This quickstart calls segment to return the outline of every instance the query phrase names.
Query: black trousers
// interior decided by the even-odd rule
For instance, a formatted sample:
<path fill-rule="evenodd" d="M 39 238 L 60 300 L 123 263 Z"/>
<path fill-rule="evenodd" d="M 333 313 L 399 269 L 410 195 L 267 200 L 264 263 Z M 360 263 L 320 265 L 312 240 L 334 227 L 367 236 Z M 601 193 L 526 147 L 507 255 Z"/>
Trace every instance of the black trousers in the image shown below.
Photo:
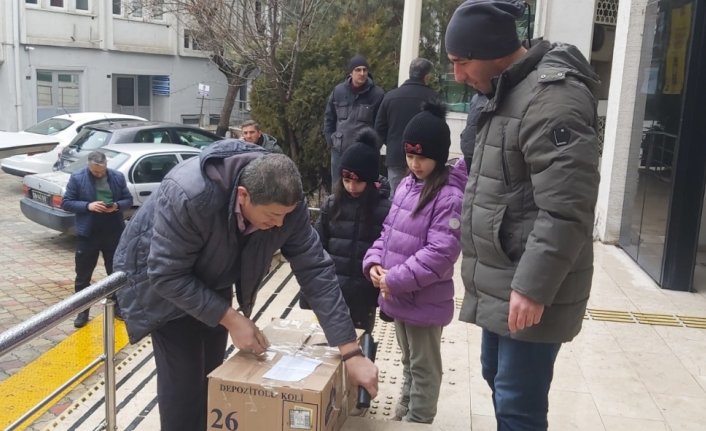
<path fill-rule="evenodd" d="M 207 429 L 207 375 L 224 361 L 228 333 L 226 329 L 219 325 L 214 328 L 208 326 L 192 317 L 186 316 L 169 322 L 151 333 L 157 373 L 157 394 L 159 407 L 161 431 L 200 431 Z"/>
<path fill-rule="evenodd" d="M 119 241 L 122 230 L 112 230 L 98 233 L 95 233 L 88 237 L 84 236 L 78 236 L 76 245 L 75 260 L 75 269 L 76 273 L 75 284 L 75 293 L 91 285 L 91 279 L 99 257 L 99 253 L 102 253 L 106 272 L 109 276 L 113 271 L 113 257 Z"/>

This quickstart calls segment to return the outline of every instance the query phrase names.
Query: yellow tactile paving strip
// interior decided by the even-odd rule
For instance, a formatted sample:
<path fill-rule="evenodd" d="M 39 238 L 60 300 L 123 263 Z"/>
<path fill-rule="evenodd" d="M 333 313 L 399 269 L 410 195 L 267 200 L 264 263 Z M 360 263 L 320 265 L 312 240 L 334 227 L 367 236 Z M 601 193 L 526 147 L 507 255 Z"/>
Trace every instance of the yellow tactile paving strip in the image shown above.
<path fill-rule="evenodd" d="M 602 310 L 587 308 L 584 319 L 589 320 L 628 323 L 633 323 L 662 326 L 684 327 L 702 329 L 706 329 L 706 317 L 699 317 L 669 314 L 647 313 L 625 311 L 607 310 Z"/>
<path fill-rule="evenodd" d="M 101 314 L 90 321 L 85 327 L 78 330 L 19 371 L 0 383 L 0 418 L 0 428 L 4 429 L 48 396 L 57 388 L 63 384 L 98 357 L 103 354 L 103 339 L 102 335 L 103 319 Z M 115 348 L 116 352 L 127 345 L 128 340 L 123 321 L 115 321 Z M 50 409 L 52 405 L 51 402 L 25 421 L 30 423 Z M 59 394 L 54 399 L 60 399 L 82 382 L 79 380 Z M 90 376 L 89 372 L 84 378 Z"/>

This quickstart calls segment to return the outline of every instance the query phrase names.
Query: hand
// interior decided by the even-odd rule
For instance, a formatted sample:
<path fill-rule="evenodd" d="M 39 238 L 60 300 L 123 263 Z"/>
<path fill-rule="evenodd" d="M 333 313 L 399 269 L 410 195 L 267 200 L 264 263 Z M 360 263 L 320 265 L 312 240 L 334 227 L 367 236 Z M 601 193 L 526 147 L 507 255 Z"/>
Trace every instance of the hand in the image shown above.
<path fill-rule="evenodd" d="M 264 335 L 252 321 L 232 308 L 229 308 L 224 316 L 219 323 L 223 326 L 228 329 L 234 345 L 240 350 L 252 353 L 256 355 L 260 355 L 264 353 L 270 345 L 269 342 Z"/>
<path fill-rule="evenodd" d="M 383 300 L 387 298 L 390 294 L 390 292 L 389 288 L 386 283 L 386 273 L 380 277 L 379 282 L 379 289 L 380 289 Z"/>
<path fill-rule="evenodd" d="M 374 287 L 379 288 L 380 288 L 380 279 L 384 276 L 387 271 L 380 265 L 377 265 L 377 264 L 372 266 L 369 272 L 370 277 Z"/>
<path fill-rule="evenodd" d="M 544 309 L 544 305 L 535 301 L 523 294 L 513 289 L 510 296 L 508 324 L 509 329 L 511 333 L 530 327 L 539 323 L 541 319 Z"/>
<path fill-rule="evenodd" d="M 111 212 L 110 208 L 111 207 L 106 205 L 103 201 L 93 201 L 95 202 L 90 202 L 88 205 L 88 210 L 92 212 L 103 213 L 107 213 Z"/>
<path fill-rule="evenodd" d="M 362 386 L 369 393 L 371 398 L 375 398 L 378 393 L 378 368 L 371 360 L 363 356 L 356 356 L 347 360 L 345 363 L 346 370 L 349 378 L 352 384 L 358 386 Z M 344 350 L 343 346 L 340 346 L 342 354 Z M 356 344 L 353 348 L 357 348 Z M 344 351 L 350 350 L 349 348 Z"/>

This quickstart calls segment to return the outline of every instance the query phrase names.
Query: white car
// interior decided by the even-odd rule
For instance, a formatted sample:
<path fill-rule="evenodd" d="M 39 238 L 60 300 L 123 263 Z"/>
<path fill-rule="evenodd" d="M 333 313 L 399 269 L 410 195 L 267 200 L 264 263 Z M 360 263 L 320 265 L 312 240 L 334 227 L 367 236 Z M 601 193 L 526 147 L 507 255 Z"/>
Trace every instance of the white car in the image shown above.
<path fill-rule="evenodd" d="M 126 179 L 127 187 L 133 198 L 133 208 L 124 212 L 124 217 L 129 217 L 136 208 L 142 205 L 151 194 L 155 191 L 166 174 L 180 162 L 192 157 L 197 157 L 200 153 L 199 149 L 183 145 L 173 144 L 139 144 L 130 143 L 126 144 L 109 144 L 97 150 L 106 154 L 108 167 L 122 172 Z M 68 165 L 60 171 L 24 176 L 23 181 L 23 197 L 20 202 L 21 211 L 29 219 L 48 228 L 63 232 L 73 231 L 74 223 L 74 214 L 61 209 L 63 198 L 71 173 L 86 168 L 88 158 L 84 156 L 75 162 Z"/>
<path fill-rule="evenodd" d="M 38 173 L 51 172 L 61 153 L 62 149 L 68 145 L 84 126 L 103 122 L 122 121 L 128 120 L 135 121 L 147 121 L 143 118 L 131 115 L 110 113 L 90 112 L 59 115 L 45 120 L 21 132 L 0 132 L 0 144 L 11 145 L 15 142 L 21 142 L 25 141 L 55 143 L 56 145 L 51 151 L 18 155 L 3 160 L 0 166 L 3 172 L 19 176 Z"/>

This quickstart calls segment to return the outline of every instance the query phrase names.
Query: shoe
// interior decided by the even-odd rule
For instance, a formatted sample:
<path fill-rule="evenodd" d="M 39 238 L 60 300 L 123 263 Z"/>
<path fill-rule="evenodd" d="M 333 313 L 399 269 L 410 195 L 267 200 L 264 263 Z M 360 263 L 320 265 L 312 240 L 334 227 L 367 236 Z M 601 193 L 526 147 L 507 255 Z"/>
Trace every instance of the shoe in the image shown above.
<path fill-rule="evenodd" d="M 379 316 L 382 321 L 387 322 L 394 322 L 394 318 L 388 315 L 380 309 L 379 312 Z"/>
<path fill-rule="evenodd" d="M 349 416 L 364 416 L 366 412 L 367 409 L 363 409 L 355 407 L 353 407 L 349 414 Z"/>
<path fill-rule="evenodd" d="M 89 314 L 89 312 L 90 311 L 86 310 L 79 313 L 74 321 L 74 327 L 77 328 L 81 328 L 85 326 L 88 322 Z"/>

